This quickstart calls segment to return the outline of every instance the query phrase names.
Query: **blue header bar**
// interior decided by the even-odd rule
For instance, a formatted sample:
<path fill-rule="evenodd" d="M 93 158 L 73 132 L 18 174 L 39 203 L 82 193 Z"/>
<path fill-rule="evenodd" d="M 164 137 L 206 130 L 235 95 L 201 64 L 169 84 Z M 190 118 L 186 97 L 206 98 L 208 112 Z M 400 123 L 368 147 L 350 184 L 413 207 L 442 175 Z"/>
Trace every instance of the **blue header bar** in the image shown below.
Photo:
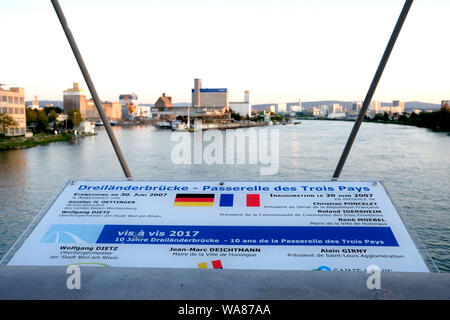
<path fill-rule="evenodd" d="M 210 93 L 217 92 L 215 93 L 220 92 L 228 92 L 228 89 L 226 88 L 203 88 L 199 90 L 201 91 L 199 92 L 203 93 L 207 93 L 208 92 Z M 192 89 L 192 94 L 194 91 L 194 89 Z"/>
<path fill-rule="evenodd" d="M 115 244 L 119 243 L 126 244 L 156 244 L 218 245 L 254 245 L 277 246 L 369 246 L 375 247 L 392 246 L 399 246 L 392 231 L 389 227 L 353 227 L 331 226 L 327 227 L 305 226 L 191 226 L 169 225 L 105 225 L 96 243 Z"/>

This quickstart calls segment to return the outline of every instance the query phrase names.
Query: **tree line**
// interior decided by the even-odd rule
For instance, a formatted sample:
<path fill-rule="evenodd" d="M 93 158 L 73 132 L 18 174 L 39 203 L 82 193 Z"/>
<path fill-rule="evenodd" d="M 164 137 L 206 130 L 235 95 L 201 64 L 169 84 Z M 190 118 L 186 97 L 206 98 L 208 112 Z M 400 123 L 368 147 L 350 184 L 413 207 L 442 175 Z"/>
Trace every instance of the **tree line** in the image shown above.
<path fill-rule="evenodd" d="M 36 109 L 26 108 L 26 127 L 35 133 L 44 132 L 64 131 L 73 129 L 84 120 L 83 119 L 80 112 L 75 110 L 70 111 L 67 116 L 67 120 L 59 121 L 57 119 L 59 115 L 63 114 L 63 110 L 61 108 L 53 106 L 49 106 L 42 109 Z M 1 135 L 5 135 L 5 132 L 9 129 L 17 128 L 19 124 L 11 115 L 0 113 L 0 123 Z"/>
<path fill-rule="evenodd" d="M 448 104 L 445 104 L 439 111 L 429 112 L 422 111 L 420 114 L 412 113 L 408 116 L 407 114 L 403 114 L 398 117 L 399 118 L 391 121 L 389 116 L 386 112 L 383 114 L 380 113 L 375 115 L 373 119 L 366 118 L 366 120 L 371 121 L 382 121 L 391 122 L 427 128 L 437 131 L 450 132 L 450 108 Z"/>
<path fill-rule="evenodd" d="M 34 132 L 46 132 L 63 129 L 73 129 L 76 125 L 81 123 L 83 119 L 80 112 L 75 110 L 70 111 L 67 116 L 67 120 L 61 121 L 57 121 L 58 116 L 62 114 L 63 110 L 58 107 L 53 106 L 49 107 L 45 107 L 42 109 L 36 109 L 26 108 L 26 118 L 27 126 Z"/>

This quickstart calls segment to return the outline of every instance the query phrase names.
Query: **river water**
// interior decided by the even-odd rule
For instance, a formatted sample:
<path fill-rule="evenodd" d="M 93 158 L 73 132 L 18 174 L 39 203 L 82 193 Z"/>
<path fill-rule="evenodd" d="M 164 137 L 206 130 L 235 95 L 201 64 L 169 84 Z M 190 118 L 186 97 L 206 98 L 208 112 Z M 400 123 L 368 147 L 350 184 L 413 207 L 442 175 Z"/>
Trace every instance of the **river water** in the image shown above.
<path fill-rule="evenodd" d="M 341 175 L 341 180 L 378 180 L 382 181 L 401 213 L 405 215 L 414 228 L 426 249 L 441 272 L 450 272 L 450 136 L 420 128 L 388 124 L 363 123 L 357 138 Z M 279 169 L 276 174 L 263 176 L 260 169 L 267 166 L 259 164 L 201 164 L 174 164 L 170 154 L 177 143 L 171 140 L 172 132 L 158 130 L 151 126 L 113 127 L 134 178 L 154 180 L 198 180 L 295 181 L 330 180 L 353 123 L 342 121 L 324 121 L 304 120 L 300 125 L 272 126 L 269 131 L 277 128 L 279 135 Z M 103 128 L 97 128 L 98 135 L 71 142 L 59 142 L 29 149 L 0 152 L 0 258 L 4 255 L 33 219 L 53 196 L 71 179 L 122 179 L 124 176 Z M 269 130 L 265 127 L 252 130 Z M 205 147 L 211 142 L 203 142 Z"/>

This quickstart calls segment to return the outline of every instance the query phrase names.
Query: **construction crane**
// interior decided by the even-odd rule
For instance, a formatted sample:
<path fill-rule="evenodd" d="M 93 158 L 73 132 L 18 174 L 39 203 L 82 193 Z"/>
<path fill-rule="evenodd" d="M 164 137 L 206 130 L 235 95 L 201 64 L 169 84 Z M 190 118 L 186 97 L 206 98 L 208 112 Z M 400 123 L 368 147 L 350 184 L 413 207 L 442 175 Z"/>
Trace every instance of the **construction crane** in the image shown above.
<path fill-rule="evenodd" d="M 137 98 L 136 94 L 132 93 L 134 94 L 126 94 L 120 95 L 119 99 L 122 100 L 122 105 L 125 106 L 128 113 L 127 118 L 133 119 L 133 114 L 136 110 L 136 107 L 133 101 L 134 100 L 138 99 Z"/>
<path fill-rule="evenodd" d="M 127 105 L 128 111 L 130 115 L 134 113 L 135 111 L 135 104 L 131 101 L 129 101 L 129 97 L 127 94 L 125 97 L 125 104 Z"/>

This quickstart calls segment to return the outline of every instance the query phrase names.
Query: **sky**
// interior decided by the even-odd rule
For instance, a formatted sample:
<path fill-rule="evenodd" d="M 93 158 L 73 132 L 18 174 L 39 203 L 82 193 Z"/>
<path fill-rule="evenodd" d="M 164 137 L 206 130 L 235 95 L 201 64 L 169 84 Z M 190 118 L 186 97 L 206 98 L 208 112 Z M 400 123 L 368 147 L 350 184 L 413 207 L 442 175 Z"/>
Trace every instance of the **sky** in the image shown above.
<path fill-rule="evenodd" d="M 229 88 L 230 101 L 243 101 L 244 90 L 251 90 L 251 104 L 325 100 L 363 100 L 404 3 L 404 0 L 309 0 L 230 0 L 224 1 L 206 0 L 177 1 L 173 0 L 59 0 L 101 100 L 118 101 L 119 94 L 136 93 L 140 103 L 154 103 L 163 92 L 172 97 L 173 102 L 190 102 L 195 77 L 202 79 L 204 88 Z M 40 100 L 62 100 L 64 90 L 77 81 L 87 90 L 86 85 L 52 6 L 50 0 L 0 0 L 1 49 L 0 54 L 0 83 L 25 88 L 25 98 L 30 101 L 36 94 Z M 450 98 L 450 19 L 450 0 L 416 0 L 413 4 L 374 96 L 374 100 L 390 101 L 397 100 L 437 103 Z"/>

